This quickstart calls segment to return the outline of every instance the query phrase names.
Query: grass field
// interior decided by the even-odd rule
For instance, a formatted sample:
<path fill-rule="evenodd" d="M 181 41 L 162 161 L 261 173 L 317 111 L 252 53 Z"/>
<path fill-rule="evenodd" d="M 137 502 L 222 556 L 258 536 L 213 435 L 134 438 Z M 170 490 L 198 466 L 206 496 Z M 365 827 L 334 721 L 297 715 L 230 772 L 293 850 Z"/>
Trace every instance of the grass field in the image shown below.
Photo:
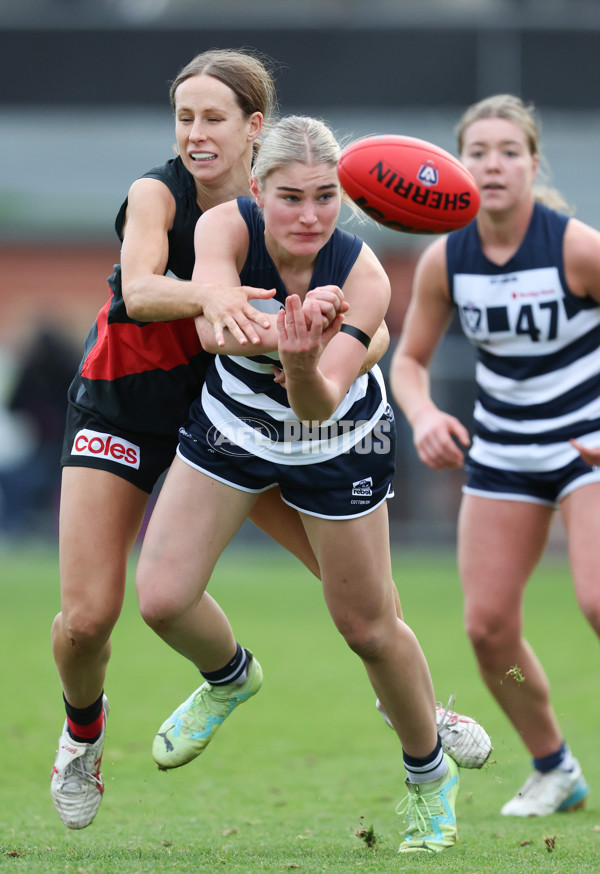
<path fill-rule="evenodd" d="M 234 713 L 204 757 L 174 772 L 158 773 L 148 750 L 158 724 L 199 682 L 194 670 L 156 638 L 138 617 L 133 583 L 115 634 L 107 691 L 111 706 L 103 769 L 107 789 L 98 816 L 90 828 L 74 833 L 61 825 L 50 800 L 49 781 L 56 743 L 64 715 L 49 642 L 50 622 L 58 608 L 57 557 L 53 550 L 4 552 L 0 557 L 0 648 L 2 671 L 0 814 L 0 872 L 245 872 L 418 872 L 428 869 L 476 874 L 542 871 L 572 874 L 600 869 L 600 764 L 595 755 L 598 724 L 598 645 L 577 610 L 564 560 L 545 561 L 530 585 L 526 609 L 527 633 L 551 677 L 556 708 L 566 737 L 582 764 L 591 789 L 587 810 L 536 820 L 506 820 L 498 811 L 528 775 L 529 758 L 479 680 L 462 627 L 460 593 L 452 555 L 395 554 L 395 574 L 406 617 L 418 635 L 429 660 L 438 696 L 445 699 L 456 690 L 458 708 L 481 719 L 494 740 L 493 762 L 480 771 L 464 771 L 457 808 L 460 842 L 441 857 L 408 859 L 397 855 L 401 823 L 393 811 L 404 795 L 400 746 L 375 710 L 374 697 L 359 662 L 332 627 L 317 583 L 292 559 L 279 551 L 235 550 L 223 557 L 210 588 L 229 614 L 239 640 L 258 655 L 266 677 L 260 695 Z M 371 847 L 359 832 L 372 830 L 376 843 Z"/>

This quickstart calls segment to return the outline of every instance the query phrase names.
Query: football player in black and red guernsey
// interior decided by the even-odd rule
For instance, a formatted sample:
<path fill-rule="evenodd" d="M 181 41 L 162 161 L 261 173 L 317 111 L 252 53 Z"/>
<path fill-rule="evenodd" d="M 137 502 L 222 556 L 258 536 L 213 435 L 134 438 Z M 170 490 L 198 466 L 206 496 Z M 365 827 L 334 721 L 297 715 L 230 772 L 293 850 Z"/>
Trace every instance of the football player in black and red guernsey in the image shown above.
<path fill-rule="evenodd" d="M 71 386 L 62 461 L 63 471 L 60 516 L 61 611 L 52 624 L 52 646 L 65 700 L 66 718 L 52 775 L 51 795 L 63 823 L 72 829 L 89 826 L 98 810 L 104 789 L 100 769 L 108 704 L 103 691 L 111 646 L 111 634 L 123 604 L 127 562 L 140 530 L 149 495 L 161 474 L 170 466 L 191 401 L 201 392 L 207 357 L 199 342 L 193 318 L 203 312 L 222 338 L 226 332 L 249 345 L 257 339 L 256 327 L 265 317 L 248 304 L 245 289 L 212 289 L 190 281 L 194 264 L 193 230 L 200 215 L 217 204 L 248 193 L 251 162 L 264 119 L 270 115 L 275 102 L 274 83 L 263 62 L 248 52 L 217 50 L 199 55 L 180 71 L 171 88 L 179 155 L 134 182 L 116 220 L 116 230 L 122 241 L 121 261 L 109 280 L 111 296 L 87 337 L 82 364 Z M 296 511 L 285 505 L 272 490 L 258 502 L 252 519 L 318 574 L 319 570 Z M 343 299 L 333 294 L 321 300 L 325 319 L 333 319 Z M 221 608 L 209 597 L 202 600 L 208 619 Z M 272 292 L 252 289 L 252 297 L 270 296 Z"/>

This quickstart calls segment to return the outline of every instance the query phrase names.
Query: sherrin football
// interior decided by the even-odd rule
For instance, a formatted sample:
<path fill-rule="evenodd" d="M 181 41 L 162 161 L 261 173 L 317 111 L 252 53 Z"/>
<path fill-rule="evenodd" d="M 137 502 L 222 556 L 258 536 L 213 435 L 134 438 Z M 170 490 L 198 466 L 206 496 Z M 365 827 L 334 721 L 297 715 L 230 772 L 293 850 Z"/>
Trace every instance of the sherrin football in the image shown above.
<path fill-rule="evenodd" d="M 352 200 L 370 217 L 387 228 L 407 233 L 422 234 L 444 234 L 467 225 L 476 216 L 480 203 L 480 196 L 474 178 L 458 159 L 443 149 L 427 141 L 412 137 L 398 135 L 367 136 L 352 142 L 343 150 L 338 163 L 338 174 L 342 187 Z"/>

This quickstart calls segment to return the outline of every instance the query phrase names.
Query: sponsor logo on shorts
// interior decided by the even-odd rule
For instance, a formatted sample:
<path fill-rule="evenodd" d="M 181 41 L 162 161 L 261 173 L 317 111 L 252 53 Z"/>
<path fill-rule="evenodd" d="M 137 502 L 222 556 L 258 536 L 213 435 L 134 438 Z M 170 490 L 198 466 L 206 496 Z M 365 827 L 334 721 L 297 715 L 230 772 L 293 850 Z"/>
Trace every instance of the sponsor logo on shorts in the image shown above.
<path fill-rule="evenodd" d="M 73 444 L 71 454 L 76 455 L 107 459 L 135 469 L 139 469 L 141 452 L 140 447 L 120 437 L 87 429 L 83 429 L 76 434 Z"/>
<path fill-rule="evenodd" d="M 352 485 L 352 495 L 356 497 L 372 497 L 373 492 L 372 491 L 373 481 L 371 476 L 354 482 Z"/>

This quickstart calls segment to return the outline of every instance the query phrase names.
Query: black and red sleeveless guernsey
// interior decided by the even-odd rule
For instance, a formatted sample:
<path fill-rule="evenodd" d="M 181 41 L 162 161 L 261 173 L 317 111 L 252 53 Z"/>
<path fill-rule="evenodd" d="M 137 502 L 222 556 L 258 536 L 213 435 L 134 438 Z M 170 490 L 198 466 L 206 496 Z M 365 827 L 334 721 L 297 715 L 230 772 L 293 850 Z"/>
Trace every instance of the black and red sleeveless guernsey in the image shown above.
<path fill-rule="evenodd" d="M 114 272 L 108 279 L 111 297 L 102 309 L 85 341 L 83 358 L 78 372 L 69 389 L 69 403 L 81 409 L 99 414 L 117 429 L 176 439 L 179 427 L 185 420 L 192 401 L 200 393 L 209 356 L 202 348 L 192 318 L 147 323 L 134 320 L 128 316 L 122 294 L 120 265 L 115 265 Z M 178 157 L 145 173 L 142 178 L 153 178 L 165 183 L 177 203 L 173 225 L 168 235 L 169 251 L 166 271 L 183 280 L 191 280 L 194 264 L 194 229 L 201 212 L 193 179 Z M 122 242 L 127 199 L 119 211 L 115 223 L 116 232 Z"/>

